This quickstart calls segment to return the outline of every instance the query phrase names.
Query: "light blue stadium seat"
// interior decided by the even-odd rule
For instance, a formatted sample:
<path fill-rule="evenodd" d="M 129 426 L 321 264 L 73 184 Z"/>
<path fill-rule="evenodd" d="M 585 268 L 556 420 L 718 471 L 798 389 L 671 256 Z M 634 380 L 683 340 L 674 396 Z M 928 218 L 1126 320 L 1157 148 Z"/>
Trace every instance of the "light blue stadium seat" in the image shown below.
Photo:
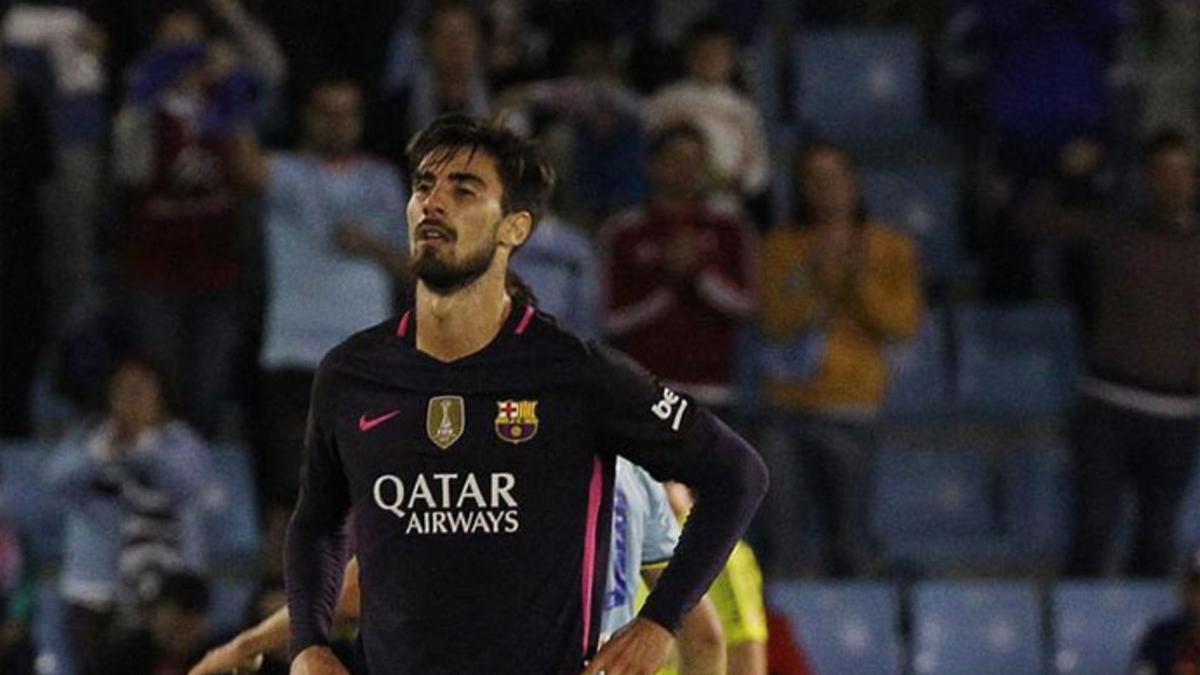
<path fill-rule="evenodd" d="M 1049 564 L 1058 564 L 1064 554 L 1069 534 L 1072 503 L 1070 496 L 1073 488 L 1068 465 L 1068 450 L 1063 444 L 1051 443 L 1011 449 L 1004 454 L 1002 476 L 1004 527 L 1014 546 L 1014 554 L 1024 560 Z"/>
<path fill-rule="evenodd" d="M 883 444 L 878 455 L 874 494 L 871 506 L 872 525 L 884 561 L 891 566 L 916 569 L 929 573 L 945 573 L 1008 560 L 1012 555 L 1012 543 L 1005 535 L 1000 521 L 994 475 L 987 453 L 981 449 L 965 447 L 942 447 L 932 450 L 915 449 L 894 444 Z"/>
<path fill-rule="evenodd" d="M 873 516 L 876 531 L 885 543 L 914 539 L 966 537 L 988 533 L 994 529 L 991 501 L 990 476 L 987 456 L 982 450 L 963 448 L 925 450 L 884 443 L 878 456 Z"/>
<path fill-rule="evenodd" d="M 255 561 L 259 555 L 260 531 L 255 486 L 247 448 L 235 446 L 217 446 L 212 448 L 214 470 L 217 480 L 217 489 L 207 500 L 206 534 L 212 564 L 240 566 Z"/>
<path fill-rule="evenodd" d="M 9 519 L 21 533 L 29 555 L 35 565 L 45 564 L 59 557 L 62 532 L 61 506 L 43 480 L 44 468 L 53 451 L 52 447 L 38 441 L 6 443 L 0 446 L 0 514 Z"/>
<path fill-rule="evenodd" d="M 1128 671 L 1138 643 L 1151 622 L 1174 613 L 1178 600 L 1177 586 L 1169 582 L 1124 582 L 1074 582 L 1058 584 L 1053 596 L 1054 633 L 1056 640 L 1053 672 L 1063 675 L 1124 675 Z"/>
<path fill-rule="evenodd" d="M 963 251 L 959 221 L 959 196 L 956 176 L 950 168 L 912 166 L 864 168 L 860 180 L 863 197 L 870 215 L 879 218 L 909 235 L 917 242 L 925 283 L 936 283 L 969 277 L 972 269 Z"/>
<path fill-rule="evenodd" d="M 912 671 L 918 675 L 974 675 L 980 673 L 991 675 L 1028 675 L 1042 672 L 1045 656 L 1037 592 L 1032 584 L 995 582 L 946 582 L 922 582 L 914 587 L 912 596 L 913 640 Z"/>
<path fill-rule="evenodd" d="M 768 586 L 768 602 L 787 616 L 793 628 L 796 640 L 802 645 L 811 666 L 816 673 L 853 673 L 857 675 L 894 675 L 901 672 L 901 643 L 898 635 L 899 623 L 898 595 L 896 589 L 889 584 L 861 582 L 851 583 L 787 582 Z"/>
<path fill-rule="evenodd" d="M 877 29 L 807 31 L 795 44 L 797 109 L 801 122 L 823 137 L 855 148 L 876 148 L 912 144 L 925 127 L 920 47 L 915 33 L 909 30 Z"/>
<path fill-rule="evenodd" d="M 887 417 L 895 419 L 936 417 L 945 414 L 951 402 L 951 377 L 949 369 L 949 350 L 946 338 L 947 315 L 944 309 L 936 308 L 927 311 L 923 316 L 917 333 L 912 339 L 889 348 L 887 355 L 889 370 L 889 382 L 884 404 L 884 411 Z"/>
<path fill-rule="evenodd" d="M 956 313 L 955 323 L 958 363 L 957 394 L 960 406 L 967 411 L 987 416 L 1010 417 L 1033 420 L 1061 415 L 1075 399 L 1075 390 L 1080 364 L 1076 317 L 1068 307 L 1051 304 L 1017 307 L 967 306 Z"/>

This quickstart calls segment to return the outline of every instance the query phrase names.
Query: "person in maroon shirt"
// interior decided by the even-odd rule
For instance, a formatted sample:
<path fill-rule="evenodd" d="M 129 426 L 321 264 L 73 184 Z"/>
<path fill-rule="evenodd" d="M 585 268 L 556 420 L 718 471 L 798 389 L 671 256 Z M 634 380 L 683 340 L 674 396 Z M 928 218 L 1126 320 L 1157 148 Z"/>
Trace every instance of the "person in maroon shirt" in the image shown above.
<path fill-rule="evenodd" d="M 1087 370 L 1080 387 L 1082 395 L 1073 436 L 1073 464 L 1076 487 L 1076 514 L 1066 573 L 1075 577 L 1099 576 L 1116 541 L 1125 487 L 1131 486 L 1137 501 L 1137 519 L 1131 556 L 1125 571 L 1133 576 L 1158 577 L 1166 575 L 1175 556 L 1175 533 L 1179 510 L 1195 465 L 1200 439 L 1200 264 L 1200 221 L 1197 217 L 1197 152 L 1184 136 L 1166 131 L 1150 139 L 1143 150 L 1142 173 L 1147 203 L 1138 210 L 1096 218 L 1090 234 L 1096 263 L 1095 316 L 1087 346 Z"/>
<path fill-rule="evenodd" d="M 564 332 L 554 321 L 506 291 L 509 258 L 528 239 L 553 184 L 552 172 L 533 146 L 505 130 L 462 116 L 446 116 L 429 125 L 409 146 L 412 189 L 407 213 L 416 284 L 415 304 L 396 318 L 354 335 L 326 355 L 316 376 L 311 403 L 301 493 L 286 536 L 286 574 L 294 673 L 337 675 L 347 672 L 327 646 L 347 556 L 346 529 L 356 541 L 361 601 L 357 672 L 379 674 L 498 673 L 649 675 L 663 663 L 682 618 L 713 581 L 766 491 L 766 470 L 755 450 L 688 395 L 664 387 L 618 354 Z M 597 651 L 611 524 L 616 451 L 645 467 L 657 480 L 676 480 L 694 489 L 698 500 L 674 554 L 638 616 Z"/>
<path fill-rule="evenodd" d="M 666 127 L 651 138 L 649 172 L 653 190 L 647 205 L 616 215 L 604 229 L 606 297 L 605 330 L 612 344 L 671 384 L 685 390 L 709 406 L 726 407 L 735 401 L 731 385 L 738 326 L 754 309 L 751 280 L 756 244 L 754 231 L 735 213 L 716 209 L 705 203 L 706 148 L 703 134 L 691 124 L 681 123 Z"/>

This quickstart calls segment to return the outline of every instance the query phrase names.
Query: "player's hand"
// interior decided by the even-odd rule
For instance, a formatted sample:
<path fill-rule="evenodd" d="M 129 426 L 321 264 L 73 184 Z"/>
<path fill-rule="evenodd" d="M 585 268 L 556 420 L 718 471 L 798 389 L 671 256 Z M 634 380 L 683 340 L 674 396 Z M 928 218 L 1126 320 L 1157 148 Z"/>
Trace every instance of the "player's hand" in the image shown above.
<path fill-rule="evenodd" d="M 208 651 L 200 662 L 191 668 L 186 675 L 219 675 L 225 673 L 248 673 L 257 672 L 261 667 L 263 660 L 263 654 L 248 653 L 236 639 Z"/>
<path fill-rule="evenodd" d="M 337 658 L 331 649 L 327 647 L 314 645 L 306 648 L 298 654 L 291 664 L 290 675 L 349 675 L 349 671 L 345 667 Z"/>
<path fill-rule="evenodd" d="M 638 617 L 616 633 L 600 650 L 582 675 L 653 675 L 665 664 L 674 640 L 672 634 L 664 628 L 650 620 Z"/>

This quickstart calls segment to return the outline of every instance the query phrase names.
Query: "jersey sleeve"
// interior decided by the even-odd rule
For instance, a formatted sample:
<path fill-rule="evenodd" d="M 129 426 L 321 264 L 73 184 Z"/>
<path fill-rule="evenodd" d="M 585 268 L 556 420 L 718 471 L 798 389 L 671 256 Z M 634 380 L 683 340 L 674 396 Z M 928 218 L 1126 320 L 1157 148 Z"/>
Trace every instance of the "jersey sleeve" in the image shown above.
<path fill-rule="evenodd" d="M 293 657 L 308 646 L 329 644 L 333 616 L 341 586 L 346 554 L 343 525 L 350 506 L 348 483 L 340 458 L 332 420 L 335 397 L 333 393 L 331 358 L 327 357 L 318 370 L 312 391 L 305 443 L 305 454 L 298 502 L 288 527 L 285 549 L 286 592 L 291 626 L 290 653 Z"/>
<path fill-rule="evenodd" d="M 612 448 L 646 470 L 658 480 L 674 480 L 689 486 L 696 496 L 696 504 L 680 538 L 673 557 L 640 613 L 671 631 L 677 630 L 684 614 L 694 606 L 713 581 L 756 510 L 767 488 L 766 468 L 755 449 L 687 395 L 663 386 L 626 358 L 607 348 L 593 347 L 590 373 L 600 420 L 603 447 Z"/>

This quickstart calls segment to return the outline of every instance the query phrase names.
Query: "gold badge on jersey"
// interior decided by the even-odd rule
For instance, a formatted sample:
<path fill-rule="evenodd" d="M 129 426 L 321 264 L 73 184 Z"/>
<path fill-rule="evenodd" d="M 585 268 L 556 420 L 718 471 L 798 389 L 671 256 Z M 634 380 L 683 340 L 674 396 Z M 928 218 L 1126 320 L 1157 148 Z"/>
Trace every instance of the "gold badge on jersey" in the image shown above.
<path fill-rule="evenodd" d="M 460 396 L 447 395 L 429 398 L 426 425 L 427 435 L 433 443 L 443 450 L 447 449 L 461 437 L 465 429 L 465 410 L 464 399 Z"/>
<path fill-rule="evenodd" d="M 539 401 L 520 400 L 522 401 L 505 400 L 497 401 L 498 409 L 498 414 L 495 420 L 495 429 L 498 436 L 503 440 L 514 444 L 524 442 L 532 438 L 537 433 L 539 421 L 536 415 L 536 408 Z"/>

